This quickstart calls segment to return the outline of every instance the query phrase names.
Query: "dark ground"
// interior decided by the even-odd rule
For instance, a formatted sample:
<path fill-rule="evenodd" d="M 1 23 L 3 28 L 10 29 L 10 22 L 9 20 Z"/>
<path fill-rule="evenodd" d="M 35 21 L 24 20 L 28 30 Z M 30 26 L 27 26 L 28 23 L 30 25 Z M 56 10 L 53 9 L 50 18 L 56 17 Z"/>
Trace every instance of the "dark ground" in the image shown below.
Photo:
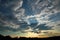
<path fill-rule="evenodd" d="M 25 39 L 29 40 L 33 39 L 31 40 L 35 39 L 40 40 L 60 40 L 60 36 L 51 37 L 47 38 L 29 38 L 21 37 L 19 38 L 15 37 L 17 38 L 12 38 L 9 36 L 4 36 L 0 35 L 0 40 L 25 40 Z"/>

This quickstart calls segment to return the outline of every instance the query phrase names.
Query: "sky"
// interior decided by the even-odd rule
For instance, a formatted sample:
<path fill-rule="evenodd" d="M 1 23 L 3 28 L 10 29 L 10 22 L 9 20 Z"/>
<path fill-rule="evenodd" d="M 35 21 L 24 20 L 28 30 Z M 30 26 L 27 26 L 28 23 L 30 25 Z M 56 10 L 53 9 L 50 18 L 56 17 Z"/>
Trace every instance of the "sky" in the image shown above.
<path fill-rule="evenodd" d="M 49 32 L 58 33 L 60 33 L 60 17 L 59 19 L 60 15 L 60 0 L 0 0 L 0 34 L 2 35 L 9 36 L 7 35 L 12 36 L 14 35 L 14 37 L 17 36 L 21 37 L 19 36 L 24 37 L 41 37 L 38 35 L 42 34 L 40 35 L 50 36 L 53 35 L 51 36 L 55 36 L 55 34 L 52 34 L 50 35 Z M 44 33 L 45 32 L 47 33 Z"/>

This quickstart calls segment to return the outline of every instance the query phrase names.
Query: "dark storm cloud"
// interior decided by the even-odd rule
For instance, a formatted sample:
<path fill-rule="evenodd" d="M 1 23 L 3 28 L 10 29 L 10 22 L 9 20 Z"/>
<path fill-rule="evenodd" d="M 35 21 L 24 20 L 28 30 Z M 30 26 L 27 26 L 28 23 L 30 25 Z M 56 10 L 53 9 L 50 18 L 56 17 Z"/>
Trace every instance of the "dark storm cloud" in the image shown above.
<path fill-rule="evenodd" d="M 7 21 L 11 21 L 14 20 L 15 16 L 14 18 L 13 11 L 12 12 L 11 8 L 8 1 L 6 0 L 1 0 L 0 5 L 0 13 L 1 11 L 0 15 L 0 19 Z M 7 6 L 7 4 L 8 4 L 8 5 Z"/>
<path fill-rule="evenodd" d="M 12 23 L 17 25 L 17 21 L 18 22 L 16 17 L 15 17 L 14 13 L 16 13 L 16 11 L 12 10 L 19 5 L 21 0 L 1 0 L 0 3 L 0 22 L 1 20 L 4 24 L 2 25 L 6 24 L 10 24 L 11 21 Z"/>
<path fill-rule="evenodd" d="M 21 11 L 24 11 L 22 9 L 19 11 L 18 9 L 21 7 L 22 4 L 21 2 L 22 0 L 2 0 L 0 1 L 0 31 L 1 33 L 0 34 L 5 34 L 3 32 L 5 32 L 6 34 L 5 29 L 6 31 L 11 31 L 11 34 L 12 32 L 16 32 L 19 31 L 20 29 L 22 29 L 22 30 L 25 29 L 28 25 L 26 23 L 23 23 L 23 22 L 22 23 L 20 21 L 18 21 L 18 19 L 15 17 L 15 14 L 18 14 L 19 13 L 22 14 Z M 21 25 L 21 28 L 20 28 Z M 18 11 L 17 10 L 18 10 Z"/>
<path fill-rule="evenodd" d="M 20 27 L 19 26 L 20 24 L 18 23 L 19 21 L 17 20 L 17 18 L 15 17 L 14 13 L 18 13 L 14 10 L 15 7 L 18 6 L 18 5 L 20 3 L 21 0 L 0 0 L 0 34 L 2 34 L 2 35 L 9 35 L 9 34 L 13 34 L 14 32 L 17 32 L 17 31 L 20 30 Z M 14 28 L 18 28 L 19 27 L 19 29 L 18 30 Z M 12 23 L 12 24 L 11 24 Z M 7 26 L 6 26 L 7 25 Z M 17 25 L 17 26 L 16 25 Z M 15 26 L 16 26 L 16 27 Z"/>

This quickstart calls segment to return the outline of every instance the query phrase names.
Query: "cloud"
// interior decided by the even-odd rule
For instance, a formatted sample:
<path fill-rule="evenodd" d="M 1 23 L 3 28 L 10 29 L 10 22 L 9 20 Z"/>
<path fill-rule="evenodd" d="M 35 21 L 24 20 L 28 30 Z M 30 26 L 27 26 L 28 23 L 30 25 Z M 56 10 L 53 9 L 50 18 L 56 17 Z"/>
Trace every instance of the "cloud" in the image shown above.
<path fill-rule="evenodd" d="M 18 13 L 14 13 L 14 15 L 17 19 L 19 21 L 23 21 L 25 17 L 24 18 L 25 14 L 24 16 L 25 9 L 21 8 L 22 9 L 15 11 Z"/>
<path fill-rule="evenodd" d="M 45 25 L 47 26 L 51 26 L 53 28 L 51 29 L 58 30 L 60 29 L 60 28 L 58 24 L 60 24 L 60 21 L 55 21 L 57 22 L 51 22 Z"/>
<path fill-rule="evenodd" d="M 10 27 L 14 29 L 16 29 L 20 27 L 20 25 L 15 24 L 11 22 L 9 23 L 8 23 L 5 25 L 4 26 Z"/>
<path fill-rule="evenodd" d="M 16 29 L 20 27 L 20 25 L 17 23 L 20 18 L 19 17 L 21 17 L 21 16 L 15 17 L 15 13 L 16 15 L 20 15 L 20 14 L 23 15 L 24 12 L 24 9 L 20 7 L 22 7 L 23 1 L 22 0 L 19 0 L 17 1 L 17 0 L 13 0 L 14 1 L 6 0 L 4 1 L 4 0 L 1 0 L 1 3 L 0 3 L 1 5 L 0 5 L 0 9 L 1 11 L 0 12 L 1 17 L 0 17 L 0 21 L 2 21 L 4 24 L 3 24 L 5 27 L 10 27 Z M 18 13 L 18 12 L 20 12 Z M 21 13 L 19 14 L 19 13 Z M 20 9 L 21 8 L 21 9 Z"/>
<path fill-rule="evenodd" d="M 33 31 L 33 27 L 32 29 L 29 25 L 27 30 L 25 30 L 23 31 L 28 32 Z"/>
<path fill-rule="evenodd" d="M 30 25 L 30 23 L 29 20 L 28 20 L 29 18 L 35 18 L 35 20 L 37 20 L 38 21 L 38 25 L 36 26 L 37 27 L 38 25 L 45 24 L 47 25 L 47 24 L 50 24 L 48 27 L 52 27 L 53 28 L 52 25 L 55 27 L 55 25 L 54 24 L 58 24 L 56 23 L 59 20 L 59 16 L 58 15 L 60 14 L 58 13 L 59 11 L 56 9 L 57 8 L 57 4 L 59 4 L 59 2 L 58 1 L 56 2 L 56 0 L 54 1 L 49 0 L 48 1 L 47 0 L 39 3 L 40 3 L 36 4 L 33 3 L 33 4 L 30 5 L 34 8 L 32 8 L 33 11 L 37 12 L 37 14 L 34 14 L 34 15 L 28 16 L 26 17 L 25 21 L 27 22 L 28 25 Z M 42 6 L 40 9 L 38 9 L 40 6 Z M 39 10 L 39 12 L 36 11 L 35 10 Z M 43 10 L 41 8 L 43 8 Z M 54 21 L 53 23 L 52 21 Z M 39 0 L 36 1 L 39 1 Z M 54 3 L 56 3 L 54 4 Z M 49 5 L 51 5 L 49 6 Z M 40 11 L 42 11 L 40 12 Z M 54 20 L 56 20 L 54 21 Z M 57 21 L 55 22 L 55 21 Z M 53 24 L 51 25 L 51 24 Z M 42 3 L 42 4 L 41 4 Z M 52 3 L 52 4 L 51 3 Z M 34 5 L 33 4 L 34 4 Z M 41 5 L 40 5 L 41 4 Z M 56 5 L 55 4 L 56 4 Z M 44 8 L 43 8 L 44 7 Z M 51 18 L 52 18 L 52 19 Z M 51 20 L 50 20 L 51 19 Z"/>
<path fill-rule="evenodd" d="M 16 5 L 13 7 L 14 11 L 16 11 L 20 8 L 22 7 L 23 1 L 22 0 L 18 0 L 18 2 L 14 4 Z"/>
<path fill-rule="evenodd" d="M 3 35 L 6 35 L 7 33 L 4 31 L 3 30 L 7 30 L 7 31 L 10 31 L 8 32 L 9 33 L 11 32 L 11 34 L 8 35 L 12 35 L 12 34 L 16 33 L 16 35 L 19 34 L 20 36 L 23 36 L 23 35 L 19 34 L 23 30 L 24 31 L 24 30 L 29 32 L 27 32 L 29 37 L 29 33 L 30 33 L 30 35 L 32 34 L 33 35 L 34 34 L 34 36 L 36 36 L 35 34 L 37 33 L 34 33 L 37 30 L 39 31 L 40 29 L 39 29 L 40 27 L 44 28 L 45 26 L 46 28 L 50 28 L 51 27 L 51 29 L 58 30 L 59 31 L 60 30 L 60 25 L 59 25 L 60 24 L 60 18 L 59 17 L 60 17 L 60 1 L 59 0 L 26 0 L 25 2 L 24 0 L 13 0 L 11 1 L 11 0 L 6 0 L 6 1 L 4 0 L 2 1 L 2 0 L 0 1 L 0 25 L 1 25 L 1 27 L 0 30 L 2 30 L 1 32 L 0 32 L 1 34 L 5 32 L 6 34 Z M 26 30 L 26 28 L 29 26 L 29 29 Z M 30 31 L 34 31 L 32 33 Z M 45 24 L 44 26 L 43 24 Z M 42 24 L 43 26 L 41 26 Z M 12 30 L 10 30 L 11 28 Z M 19 31 L 18 33 L 17 31 Z M 24 33 L 21 33 L 24 34 Z M 35 21 L 35 20 L 37 20 Z M 34 24 L 33 23 L 34 22 Z M 3 27 L 2 26 L 3 25 Z M 14 31 L 16 31 L 14 32 Z M 3 32 L 1 33 L 1 32 Z M 36 29 L 35 29 L 36 28 Z M 9 30 L 8 29 L 9 29 Z M 35 30 L 34 29 L 35 29 Z"/>

